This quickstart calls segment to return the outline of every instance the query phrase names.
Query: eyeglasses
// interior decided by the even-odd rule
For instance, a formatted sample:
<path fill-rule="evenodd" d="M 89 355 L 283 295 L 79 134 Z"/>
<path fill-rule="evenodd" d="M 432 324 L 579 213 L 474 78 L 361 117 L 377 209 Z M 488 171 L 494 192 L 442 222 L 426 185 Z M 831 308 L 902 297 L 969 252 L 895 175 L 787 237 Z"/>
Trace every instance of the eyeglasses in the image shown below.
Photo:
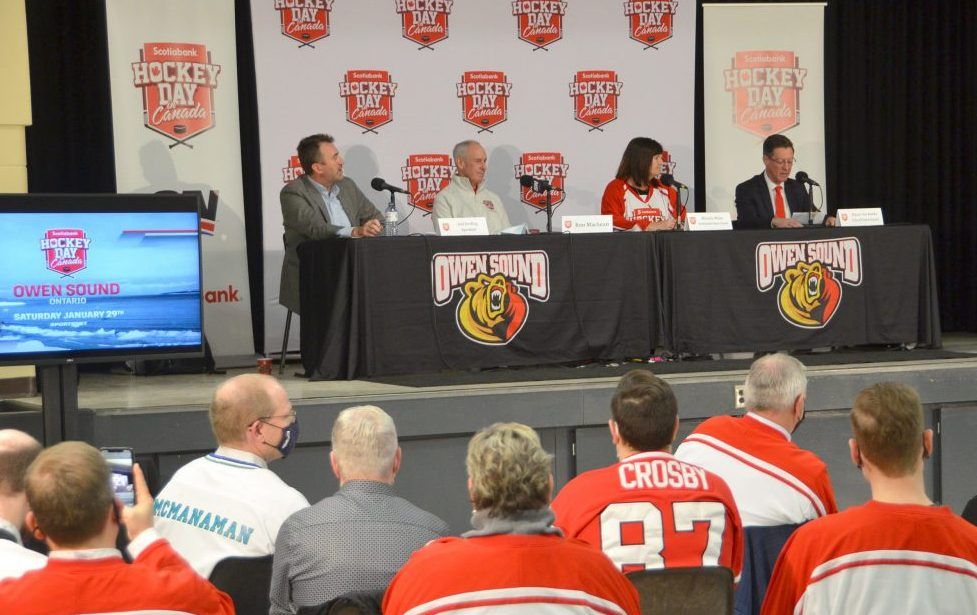
<path fill-rule="evenodd" d="M 769 160 L 778 166 L 792 166 L 797 160 L 796 158 L 788 159 L 782 159 L 774 158 L 767 156 L 768 160 Z"/>
<path fill-rule="evenodd" d="M 256 420 L 267 423 L 269 419 L 287 419 L 287 424 L 290 425 L 295 422 L 297 416 L 295 411 L 293 411 L 288 414 L 284 415 L 273 415 L 260 417 Z"/>

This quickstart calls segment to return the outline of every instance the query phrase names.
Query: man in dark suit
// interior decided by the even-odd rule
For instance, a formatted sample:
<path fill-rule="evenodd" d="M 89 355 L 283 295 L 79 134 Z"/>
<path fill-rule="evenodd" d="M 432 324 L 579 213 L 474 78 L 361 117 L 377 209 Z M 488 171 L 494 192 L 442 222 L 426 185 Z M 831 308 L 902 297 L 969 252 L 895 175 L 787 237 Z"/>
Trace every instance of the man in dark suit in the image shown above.
<path fill-rule="evenodd" d="M 801 227 L 800 223 L 790 217 L 793 212 L 804 212 L 808 210 L 808 195 L 802 184 L 789 177 L 794 161 L 794 147 L 789 138 L 779 133 L 767 137 L 763 144 L 763 160 L 765 171 L 738 185 L 735 192 L 735 202 L 737 213 L 737 228 L 790 228 Z M 834 217 L 826 217 L 825 224 L 830 226 L 834 225 Z"/>
<path fill-rule="evenodd" d="M 351 180 L 343 175 L 344 159 L 334 144 L 333 136 L 317 134 L 302 139 L 296 149 L 304 174 L 284 186 L 280 193 L 286 248 L 281 275 L 279 303 L 294 312 L 299 314 L 299 265 L 297 246 L 304 241 L 335 236 L 356 238 L 377 236 L 381 233 L 380 213 Z"/>

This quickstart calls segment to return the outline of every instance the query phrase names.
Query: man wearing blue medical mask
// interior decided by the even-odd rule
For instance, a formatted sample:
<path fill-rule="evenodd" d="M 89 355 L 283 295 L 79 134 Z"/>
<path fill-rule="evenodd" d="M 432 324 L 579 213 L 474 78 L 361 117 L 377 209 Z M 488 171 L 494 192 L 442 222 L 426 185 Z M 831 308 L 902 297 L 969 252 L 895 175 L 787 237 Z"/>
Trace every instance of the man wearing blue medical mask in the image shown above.
<path fill-rule="evenodd" d="M 275 378 L 257 374 L 243 374 L 225 381 L 216 389 L 209 411 L 211 426 L 218 444 L 215 451 L 180 468 L 155 500 L 155 527 L 202 576 L 208 577 L 218 561 L 228 557 L 260 557 L 273 554 L 279 527 L 291 514 L 309 505 L 305 496 L 285 483 L 267 467 L 268 463 L 287 456 L 293 450 L 298 438 L 298 420 L 286 392 Z"/>

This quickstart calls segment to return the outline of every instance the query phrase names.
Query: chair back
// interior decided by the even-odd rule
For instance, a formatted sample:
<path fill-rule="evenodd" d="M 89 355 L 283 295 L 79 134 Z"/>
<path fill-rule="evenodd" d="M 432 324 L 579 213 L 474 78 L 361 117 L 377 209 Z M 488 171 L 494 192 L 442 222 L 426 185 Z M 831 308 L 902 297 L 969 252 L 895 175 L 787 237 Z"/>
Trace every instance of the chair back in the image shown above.
<path fill-rule="evenodd" d="M 967 502 L 961 515 L 964 519 L 977 526 L 977 496 L 975 496 Z"/>
<path fill-rule="evenodd" d="M 759 615 L 772 572 L 784 544 L 800 525 L 793 524 L 763 527 L 757 526 L 744 528 L 744 555 L 740 581 L 736 588 L 734 598 L 734 611 L 736 615 Z"/>
<path fill-rule="evenodd" d="M 733 611 L 733 576 L 730 570 L 724 567 L 686 567 L 638 571 L 626 575 L 638 591 L 642 615 L 731 615 Z"/>
<path fill-rule="evenodd" d="M 230 557 L 219 561 L 211 573 L 209 579 L 218 589 L 226 593 L 232 598 L 238 615 L 268 615 L 270 608 L 270 591 L 273 556 L 268 555 L 263 557 Z"/>
<path fill-rule="evenodd" d="M 302 607 L 298 609 L 297 615 L 381 615 L 381 605 L 385 591 L 351 592 L 335 598 L 321 605 L 312 607 Z"/>

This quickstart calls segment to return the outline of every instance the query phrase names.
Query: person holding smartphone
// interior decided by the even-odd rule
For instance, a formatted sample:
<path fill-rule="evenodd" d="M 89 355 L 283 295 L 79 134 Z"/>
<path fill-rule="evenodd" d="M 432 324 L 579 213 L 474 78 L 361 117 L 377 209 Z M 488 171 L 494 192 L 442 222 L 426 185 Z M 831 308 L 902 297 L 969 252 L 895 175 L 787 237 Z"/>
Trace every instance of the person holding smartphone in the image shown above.
<path fill-rule="evenodd" d="M 63 442 L 41 452 L 27 470 L 26 491 L 31 510 L 27 514 L 26 525 L 36 538 L 45 542 L 50 549 L 49 561 L 44 568 L 26 573 L 22 578 L 0 582 L 0 613 L 16 613 L 20 615 L 67 615 L 75 613 L 125 613 L 145 611 L 200 615 L 232 615 L 235 611 L 232 599 L 197 574 L 153 528 L 154 501 L 138 465 L 133 466 L 134 489 L 137 495 L 135 506 L 126 507 L 113 495 L 109 466 L 98 450 L 84 442 Z M 120 524 L 124 524 L 131 542 L 127 548 L 134 562 L 127 565 L 115 546 Z"/>

